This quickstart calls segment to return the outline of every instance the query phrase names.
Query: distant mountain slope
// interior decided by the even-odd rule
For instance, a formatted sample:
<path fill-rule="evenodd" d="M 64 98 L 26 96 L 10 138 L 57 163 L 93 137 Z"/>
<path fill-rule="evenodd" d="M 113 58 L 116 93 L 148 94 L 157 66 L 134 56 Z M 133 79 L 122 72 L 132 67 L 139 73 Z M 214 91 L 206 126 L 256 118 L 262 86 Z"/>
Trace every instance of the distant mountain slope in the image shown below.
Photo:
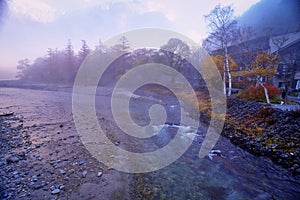
<path fill-rule="evenodd" d="M 2 0 L 0 0 L 0 26 L 1 24 L 1 23 L 5 14 L 6 14 L 7 6 L 7 5 L 6 1 Z"/>
<path fill-rule="evenodd" d="M 241 25 L 249 26 L 253 27 L 255 31 L 258 36 L 265 35 L 270 27 L 274 35 L 280 34 L 288 32 L 294 32 L 300 28 L 300 0 L 261 0 L 261 1 L 249 8 L 243 15 L 238 18 L 238 23 Z"/>

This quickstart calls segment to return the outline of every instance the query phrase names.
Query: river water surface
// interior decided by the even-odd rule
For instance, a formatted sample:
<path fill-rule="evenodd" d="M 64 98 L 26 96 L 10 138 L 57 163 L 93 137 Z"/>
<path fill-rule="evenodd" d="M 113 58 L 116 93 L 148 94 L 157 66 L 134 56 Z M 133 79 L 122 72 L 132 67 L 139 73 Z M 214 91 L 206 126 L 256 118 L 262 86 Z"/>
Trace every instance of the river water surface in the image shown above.
<path fill-rule="evenodd" d="M 63 195 L 64 190 L 59 194 L 61 199 L 77 199 L 80 195 L 82 199 L 195 199 L 226 199 L 230 200 L 243 199 L 300 199 L 300 178 L 292 176 L 287 170 L 275 165 L 269 160 L 259 157 L 254 156 L 239 148 L 230 143 L 228 139 L 221 136 L 216 146 L 213 149 L 221 153 L 217 155 L 207 156 L 201 159 L 197 156 L 203 137 L 200 135 L 205 131 L 205 127 L 199 129 L 198 134 L 193 143 L 186 153 L 180 158 L 169 166 L 155 172 L 139 174 L 129 174 L 116 171 L 112 173 L 108 170 L 100 163 L 105 173 L 103 177 L 107 183 L 103 185 L 103 180 L 85 179 L 90 181 L 90 188 L 86 180 L 84 183 L 78 182 L 76 187 L 67 195 Z M 23 127 L 41 127 L 38 131 L 34 131 L 30 133 L 33 143 L 48 142 L 55 139 L 56 130 L 51 126 L 61 124 L 67 125 L 69 129 L 59 134 L 68 137 L 77 135 L 72 116 L 72 93 L 71 89 L 65 89 L 62 91 L 49 91 L 22 89 L 5 88 L 0 88 L 0 108 L 12 111 L 18 116 L 23 116 Z M 117 128 L 113 126 L 112 119 L 108 111 L 109 107 L 102 103 L 101 97 L 104 103 L 109 98 L 110 90 L 106 88 L 101 88 L 97 93 L 99 101 L 95 104 L 98 104 L 97 116 L 103 118 L 101 123 L 113 132 L 117 131 Z M 38 199 L 46 196 L 47 190 L 40 191 L 27 197 L 29 199 Z M 68 150 L 69 146 L 65 145 L 65 151 L 72 152 L 79 155 L 82 154 L 81 148 Z M 40 153 L 47 161 L 47 149 L 40 148 Z M 59 158 L 52 154 L 52 159 L 60 159 L 61 160 L 69 155 L 59 155 Z M 119 144 L 125 148 L 127 141 L 119 141 L 123 138 L 117 138 Z M 161 138 L 154 142 L 159 147 L 160 143 L 164 144 L 164 138 Z M 44 163 L 43 158 L 38 161 L 34 161 Z M 90 159 L 88 154 L 86 154 L 86 160 Z M 83 184 L 85 184 L 85 189 L 81 189 Z M 43 137 L 48 134 L 49 138 Z M 72 183 L 65 183 L 67 186 Z M 83 194 L 88 191 L 90 194 Z M 28 167 L 28 171 L 33 170 Z M 73 181 L 71 177 L 69 181 Z"/>

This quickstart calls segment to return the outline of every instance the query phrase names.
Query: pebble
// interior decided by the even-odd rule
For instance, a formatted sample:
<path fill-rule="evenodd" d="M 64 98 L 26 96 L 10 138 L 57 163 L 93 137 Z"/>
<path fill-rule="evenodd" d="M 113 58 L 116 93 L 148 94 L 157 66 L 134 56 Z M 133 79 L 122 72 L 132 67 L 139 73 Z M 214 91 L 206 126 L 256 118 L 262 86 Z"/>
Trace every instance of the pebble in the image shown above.
<path fill-rule="evenodd" d="M 59 194 L 60 193 L 60 189 L 55 189 L 51 191 L 51 194 L 55 195 L 53 194 Z"/>
<path fill-rule="evenodd" d="M 60 172 L 61 174 L 65 174 L 67 172 L 65 170 L 61 169 Z"/>
<path fill-rule="evenodd" d="M 61 190 L 65 189 L 65 187 L 66 186 L 62 185 L 58 188 Z"/>
<path fill-rule="evenodd" d="M 33 176 L 32 179 L 33 182 L 37 182 L 38 180 L 36 176 Z"/>
<path fill-rule="evenodd" d="M 97 177 L 101 177 L 103 173 L 102 172 L 98 172 L 97 175 Z"/>
<path fill-rule="evenodd" d="M 82 173 L 82 177 L 84 177 L 85 178 L 87 174 L 87 171 L 83 171 Z"/>
<path fill-rule="evenodd" d="M 87 163 L 85 161 L 81 161 L 80 160 L 79 165 L 83 165 Z"/>
<path fill-rule="evenodd" d="M 34 185 L 33 184 L 33 189 L 37 190 L 43 187 L 42 185 L 38 184 Z"/>
<path fill-rule="evenodd" d="M 20 159 L 18 157 L 14 156 L 13 157 L 7 158 L 7 162 L 8 164 L 11 163 L 15 163 L 19 161 Z"/>

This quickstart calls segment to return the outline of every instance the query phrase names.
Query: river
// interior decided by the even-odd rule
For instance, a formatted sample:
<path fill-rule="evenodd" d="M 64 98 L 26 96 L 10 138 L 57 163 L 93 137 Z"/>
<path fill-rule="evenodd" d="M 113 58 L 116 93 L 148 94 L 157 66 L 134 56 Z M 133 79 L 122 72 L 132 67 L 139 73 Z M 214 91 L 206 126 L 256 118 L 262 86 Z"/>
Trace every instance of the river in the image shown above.
<path fill-rule="evenodd" d="M 257 157 L 231 144 L 229 140 L 221 136 L 213 149 L 222 152 L 210 158 L 207 156 L 201 159 L 197 155 L 202 142 L 201 135 L 205 127 L 199 129 L 198 134 L 190 148 L 177 160 L 170 165 L 160 170 L 148 173 L 130 174 L 109 169 L 94 159 L 88 153 L 83 154 L 86 150 L 80 144 L 72 116 L 72 92 L 70 88 L 58 91 L 50 91 L 10 88 L 0 88 L 0 108 L 13 111 L 15 116 L 22 117 L 22 127 L 29 127 L 32 145 L 43 143 L 41 148 L 31 148 L 28 159 L 38 165 L 44 166 L 37 169 L 24 166 L 15 166 L 30 171 L 26 174 L 31 177 L 35 170 L 43 170 L 42 179 L 47 179 L 48 167 L 52 167 L 44 163 L 56 160 L 66 160 L 66 163 L 60 162 L 55 169 L 67 169 L 68 181 L 58 178 L 67 188 L 71 188 L 72 181 L 79 180 L 71 191 L 62 189 L 58 196 L 62 199 L 75 199 L 79 197 L 83 199 L 189 199 L 258 199 L 300 199 L 300 176 L 296 177 L 286 170 L 261 157 Z M 21 191 L 15 194 L 15 199 L 34 199 L 49 198 L 54 196 L 46 189 L 56 184 L 55 172 L 49 174 L 52 178 L 45 182 L 42 188 L 30 190 L 30 194 L 23 195 Z M 96 173 L 100 165 L 104 173 L 100 180 L 88 175 L 85 179 L 76 174 L 76 170 L 80 171 L 82 166 L 77 163 L 79 168 L 75 169 L 77 165 L 74 160 L 76 155 L 85 161 L 92 160 L 86 169 L 89 174 Z M 111 116 L 102 101 L 98 101 L 97 117 L 103 117 L 102 124 L 113 132 L 118 130 L 113 125 Z M 102 88 L 97 92 L 98 98 L 107 101 L 109 97 L 110 89 Z M 61 151 L 62 147 L 64 152 L 69 152 L 69 154 L 50 153 L 56 150 Z M 52 141 L 64 141 L 63 145 L 56 146 Z M 125 147 L 126 141 L 117 141 L 121 143 L 120 147 Z M 64 124 L 62 130 L 58 133 L 60 124 Z M 35 159 L 34 155 L 39 155 L 41 159 Z M 75 173 L 71 173 L 72 169 L 72 163 Z M 79 146 L 74 148 L 74 144 Z M 160 140 L 155 143 L 163 142 Z"/>

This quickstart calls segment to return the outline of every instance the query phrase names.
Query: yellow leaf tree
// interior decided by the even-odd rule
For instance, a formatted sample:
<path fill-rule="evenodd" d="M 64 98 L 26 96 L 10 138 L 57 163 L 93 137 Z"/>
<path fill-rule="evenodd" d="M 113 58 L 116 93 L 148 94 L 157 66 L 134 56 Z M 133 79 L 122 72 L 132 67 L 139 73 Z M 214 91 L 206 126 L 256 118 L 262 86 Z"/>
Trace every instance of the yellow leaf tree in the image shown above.
<path fill-rule="evenodd" d="M 265 95 L 266 100 L 269 105 L 270 101 L 267 88 L 265 87 L 263 79 L 266 77 L 269 77 L 275 75 L 277 71 L 277 67 L 279 63 L 278 60 L 278 55 L 274 55 L 267 51 L 258 54 L 257 55 L 252 62 L 248 65 L 246 69 L 242 71 L 242 74 L 251 78 L 255 80 L 257 86 L 258 85 L 259 85 L 263 88 Z"/>
<path fill-rule="evenodd" d="M 224 90 L 224 94 L 226 94 L 226 74 L 225 67 L 224 67 L 226 63 L 225 64 L 225 60 L 224 55 L 218 55 L 220 54 L 212 56 L 212 59 L 216 65 L 223 79 Z M 237 65 L 235 61 L 234 61 L 230 55 L 228 56 L 228 60 L 229 70 L 232 72 L 237 70 Z M 235 73 L 232 73 L 232 76 L 235 76 Z"/>

